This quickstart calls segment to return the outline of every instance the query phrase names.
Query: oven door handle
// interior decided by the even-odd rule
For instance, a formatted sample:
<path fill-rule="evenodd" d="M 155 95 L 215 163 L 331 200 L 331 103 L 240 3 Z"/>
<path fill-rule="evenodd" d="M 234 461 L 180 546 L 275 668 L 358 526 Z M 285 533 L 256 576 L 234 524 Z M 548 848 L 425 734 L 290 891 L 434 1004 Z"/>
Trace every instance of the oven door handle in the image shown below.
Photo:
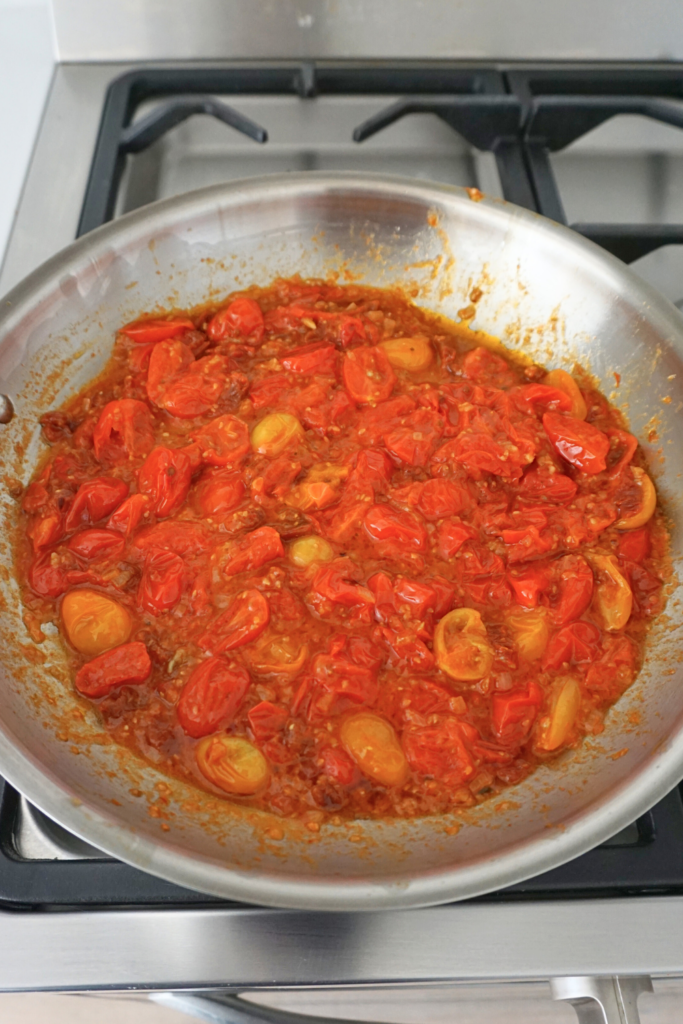
<path fill-rule="evenodd" d="M 569 1002 L 574 1006 L 579 1024 L 640 1024 L 640 1018 L 637 1006 L 637 999 L 641 992 L 653 992 L 651 977 L 645 976 L 613 976 L 603 977 L 581 976 L 550 979 L 551 991 L 554 999 Z"/>
<path fill-rule="evenodd" d="M 201 994 L 180 992 L 164 992 L 149 995 L 152 1001 L 212 1024 L 363 1024 L 363 1021 L 314 1016 L 278 1009 L 247 1001 L 236 995 L 220 993 Z"/>

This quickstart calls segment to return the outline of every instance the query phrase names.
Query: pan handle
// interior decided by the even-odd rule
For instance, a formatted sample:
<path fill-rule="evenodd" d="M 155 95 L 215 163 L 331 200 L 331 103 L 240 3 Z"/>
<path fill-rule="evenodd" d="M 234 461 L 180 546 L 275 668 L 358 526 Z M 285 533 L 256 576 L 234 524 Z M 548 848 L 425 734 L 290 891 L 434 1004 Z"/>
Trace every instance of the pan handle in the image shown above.
<path fill-rule="evenodd" d="M 363 1024 L 362 1021 L 305 1015 L 251 1003 L 235 995 L 221 993 L 201 994 L 178 992 L 153 993 L 150 998 L 155 1002 L 212 1024 Z"/>
<path fill-rule="evenodd" d="M 640 1024 L 637 1001 L 640 992 L 653 992 L 651 977 L 645 976 L 623 977 L 619 976 L 601 977 L 582 976 L 555 978 L 550 981 L 551 991 L 554 999 L 570 1002 L 574 1007 L 580 1024 Z"/>

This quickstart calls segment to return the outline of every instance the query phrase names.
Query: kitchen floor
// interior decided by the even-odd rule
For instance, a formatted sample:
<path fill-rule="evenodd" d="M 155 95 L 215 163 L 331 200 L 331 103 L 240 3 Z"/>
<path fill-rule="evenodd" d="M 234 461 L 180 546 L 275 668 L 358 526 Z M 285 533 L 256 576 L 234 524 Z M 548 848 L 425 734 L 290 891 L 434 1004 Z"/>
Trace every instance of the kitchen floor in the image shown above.
<path fill-rule="evenodd" d="M 546 984 L 517 984 L 440 986 L 434 988 L 355 990 L 338 992 L 258 993 L 259 1001 L 288 1010 L 321 1017 L 334 1015 L 347 1021 L 386 1022 L 393 1024 L 573 1024 L 577 1018 L 569 1005 L 551 1002 Z M 148 997 L 142 994 L 110 994 L 94 996 L 32 993 L 0 995 L 0 1021 L 4 1024 L 124 1024 L 186 1024 L 193 1019 L 177 1009 L 153 1000 L 171 1001 L 174 996 Z M 642 995 L 639 1002 L 642 1024 L 679 1024 L 683 1018 L 683 979 L 655 981 L 655 993 Z"/>

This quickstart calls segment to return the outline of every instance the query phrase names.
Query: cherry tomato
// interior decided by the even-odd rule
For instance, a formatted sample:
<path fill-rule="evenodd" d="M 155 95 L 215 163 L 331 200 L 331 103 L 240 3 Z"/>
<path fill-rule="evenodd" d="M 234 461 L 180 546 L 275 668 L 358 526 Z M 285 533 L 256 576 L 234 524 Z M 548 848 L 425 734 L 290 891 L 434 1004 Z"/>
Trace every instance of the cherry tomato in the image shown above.
<path fill-rule="evenodd" d="M 83 666 L 75 676 L 75 688 L 82 694 L 90 698 L 97 698 L 105 696 L 114 688 L 124 685 L 138 685 L 145 682 L 151 674 L 151 662 L 145 645 L 139 641 L 119 646 L 105 652 Z"/>
<path fill-rule="evenodd" d="M 368 494 L 375 491 L 384 492 L 389 485 L 394 467 L 386 453 L 382 449 L 370 448 L 359 452 L 357 458 L 356 465 L 347 480 L 347 491 L 358 491 Z"/>
<path fill-rule="evenodd" d="M 207 325 L 206 332 L 213 341 L 219 341 L 229 338 L 240 338 L 251 342 L 257 345 L 261 342 L 264 332 L 264 318 L 260 307 L 256 301 L 248 298 L 239 298 L 234 300 L 225 308 L 214 315 Z"/>
<path fill-rule="evenodd" d="M 606 458 L 610 448 L 609 438 L 600 430 L 584 421 L 571 416 L 550 412 L 543 415 L 543 425 L 550 440 L 560 455 L 577 468 L 588 474 L 595 474 L 606 470 Z"/>
<path fill-rule="evenodd" d="M 186 499 L 190 487 L 192 472 L 190 461 L 181 451 L 160 446 L 154 449 L 147 457 L 138 471 L 138 485 L 142 493 L 148 495 L 151 501 L 150 511 L 162 518 L 170 516 L 180 508 Z"/>
<path fill-rule="evenodd" d="M 153 403 L 158 405 L 163 402 L 166 389 L 176 376 L 194 363 L 194 356 L 192 350 L 179 340 L 163 341 L 154 347 L 150 357 L 146 387 L 148 397 Z"/>
<path fill-rule="evenodd" d="M 152 550 L 147 555 L 137 594 L 137 603 L 145 611 L 153 615 L 157 615 L 173 608 L 181 598 L 185 576 L 185 567 L 182 557 L 170 551 Z"/>
<path fill-rule="evenodd" d="M 429 410 L 424 409 L 415 411 L 406 425 L 396 427 L 386 432 L 383 439 L 387 450 L 394 458 L 408 465 L 420 467 L 425 467 L 429 462 L 430 458 L 443 431 L 443 422 L 436 414 Z"/>
<path fill-rule="evenodd" d="M 200 511 L 206 516 L 220 515 L 230 512 L 240 504 L 244 496 L 245 488 L 241 475 L 232 471 L 223 471 L 203 477 L 197 485 L 195 492 L 195 501 Z"/>
<path fill-rule="evenodd" d="M 212 622 L 209 630 L 199 637 L 197 642 L 202 649 L 218 654 L 237 648 L 256 639 L 265 629 L 270 619 L 270 609 L 267 599 L 257 590 L 251 588 L 236 595 L 227 609 Z"/>
<path fill-rule="evenodd" d="M 328 343 L 315 342 L 290 351 L 280 359 L 285 369 L 298 374 L 307 375 L 313 374 L 328 375 L 334 375 L 336 366 L 337 352 L 335 346 Z"/>
<path fill-rule="evenodd" d="M 281 705 L 277 705 L 269 701 L 262 701 L 248 711 L 249 724 L 256 740 L 261 742 L 272 738 L 282 731 L 289 717 L 288 709 Z"/>
<path fill-rule="evenodd" d="M 436 592 L 430 585 L 414 580 L 403 577 L 399 577 L 394 587 L 395 598 L 412 619 L 424 619 L 429 611 L 434 611 L 436 604 Z"/>
<path fill-rule="evenodd" d="M 586 610 L 590 604 L 593 595 L 594 583 L 594 577 L 590 566 L 581 555 L 567 555 L 557 561 L 553 567 L 559 575 L 558 592 L 558 597 L 554 607 L 555 616 L 558 623 L 564 625 L 579 618 Z"/>
<path fill-rule="evenodd" d="M 98 460 L 102 462 L 116 463 L 130 460 L 147 455 L 154 445 L 154 427 L 151 414 L 145 403 L 132 399 L 121 399 L 107 403 L 103 408 L 96 425 L 92 437 L 95 454 Z"/>
<path fill-rule="evenodd" d="M 466 541 L 477 537 L 477 531 L 470 525 L 454 519 L 440 522 L 436 537 L 436 550 L 441 559 L 448 561 L 454 557 Z"/>
<path fill-rule="evenodd" d="M 611 478 L 617 478 L 623 469 L 629 465 L 638 447 L 637 439 L 631 434 L 619 429 L 607 430 L 607 435 L 610 440 L 611 449 L 608 462 L 609 474 Z"/>
<path fill-rule="evenodd" d="M 287 413 L 274 413 L 267 416 L 256 425 L 252 431 L 251 438 L 251 444 L 256 452 L 269 456 L 275 456 L 280 454 L 291 445 L 303 440 L 303 430 L 297 418 Z"/>
<path fill-rule="evenodd" d="M 484 380 L 500 387 L 504 387 L 518 383 L 506 361 L 481 345 L 467 353 L 463 361 L 463 371 L 467 377 L 480 383 Z"/>
<path fill-rule="evenodd" d="M 590 666 L 585 680 L 586 689 L 603 700 L 611 702 L 618 698 L 631 683 L 635 675 L 638 660 L 636 647 L 631 639 L 625 635 L 609 639 L 601 657 Z"/>
<path fill-rule="evenodd" d="M 35 517 L 25 532 L 31 540 L 34 552 L 38 552 L 42 548 L 56 543 L 64 534 L 64 518 L 58 511 L 41 517 Z"/>
<path fill-rule="evenodd" d="M 349 607 L 360 605 L 370 606 L 374 603 L 371 591 L 366 587 L 358 585 L 357 578 L 362 577 L 362 573 L 351 560 L 340 558 L 329 564 L 318 569 L 311 583 L 311 590 L 314 594 L 327 601 Z"/>
<path fill-rule="evenodd" d="M 627 504 L 620 508 L 620 517 L 615 524 L 616 528 L 620 530 L 629 530 L 638 528 L 646 524 L 653 516 L 656 506 L 656 493 L 654 485 L 647 473 L 636 467 L 630 467 L 636 491 L 636 499 L 635 503 L 629 500 Z M 631 507 L 634 503 L 636 506 L 635 510 Z"/>
<path fill-rule="evenodd" d="M 523 454 L 519 445 L 508 440 L 495 438 L 483 431 L 463 431 L 450 443 L 454 462 L 462 464 L 473 481 L 481 479 L 483 473 L 489 473 L 506 479 L 517 480 L 522 476 L 522 467 L 531 462 L 536 452 Z M 444 449 L 440 448 L 435 454 L 435 460 Z"/>
<path fill-rule="evenodd" d="M 233 415 L 223 415 L 213 420 L 200 430 L 193 434 L 193 438 L 199 445 L 203 461 L 209 465 L 222 466 L 233 465 L 241 461 L 250 449 L 249 431 L 245 423 Z"/>
<path fill-rule="evenodd" d="M 520 492 L 524 495 L 539 501 L 566 503 L 572 500 L 576 495 L 578 488 L 577 484 L 565 474 L 555 471 L 553 467 L 540 467 L 530 470 L 525 473 L 520 483 Z"/>
<path fill-rule="evenodd" d="M 556 387 L 542 384 L 527 384 L 519 387 L 512 392 L 514 398 L 519 407 L 526 411 L 538 405 L 547 410 L 572 412 L 572 400 L 564 391 Z"/>
<path fill-rule="evenodd" d="M 402 740 L 408 762 L 413 770 L 429 777 L 440 779 L 447 785 L 454 787 L 465 783 L 475 775 L 476 771 L 474 758 L 465 741 L 468 727 L 451 716 L 433 725 L 410 727 L 404 731 Z"/>
<path fill-rule="evenodd" d="M 418 517 L 408 512 L 399 512 L 386 505 L 373 505 L 368 509 L 364 518 L 364 525 L 367 532 L 372 539 L 379 542 L 394 542 L 409 551 L 421 551 L 426 549 L 428 545 L 428 539 L 425 527 Z"/>
<path fill-rule="evenodd" d="M 495 693 L 492 698 L 491 705 L 493 731 L 496 737 L 501 743 L 518 746 L 525 742 L 530 733 L 543 699 L 542 691 L 536 682 L 531 680 L 524 689 L 511 690 L 505 693 Z"/>
<path fill-rule="evenodd" d="M 128 537 L 135 531 L 146 509 L 150 503 L 150 499 L 146 495 L 134 494 L 125 499 L 110 517 L 107 523 L 108 529 L 118 531 Z"/>
<path fill-rule="evenodd" d="M 223 358 L 219 356 L 209 356 L 194 362 L 186 372 L 180 372 L 169 381 L 157 403 L 173 416 L 184 419 L 190 419 L 203 415 L 213 410 L 226 385 L 225 366 Z"/>
<path fill-rule="evenodd" d="M 289 550 L 289 557 L 294 564 L 302 568 L 318 562 L 327 562 L 332 560 L 335 554 L 333 548 L 324 538 L 314 535 L 299 537 L 293 542 Z"/>
<path fill-rule="evenodd" d="M 120 328 L 120 333 L 124 334 L 136 343 L 143 344 L 152 344 L 164 341 L 195 329 L 194 323 L 187 318 L 176 318 L 174 319 L 150 319 L 137 321 Z"/>
<path fill-rule="evenodd" d="M 260 567 L 273 559 L 285 556 L 280 534 L 273 528 L 266 526 L 258 529 L 247 535 L 235 545 L 231 552 L 225 567 L 225 572 L 229 575 L 235 575 L 242 572 Z"/>
<path fill-rule="evenodd" d="M 542 750 L 553 751 L 566 744 L 570 737 L 581 703 L 581 691 L 577 680 L 571 677 L 567 677 L 556 680 L 549 718 L 543 723 L 537 745 Z"/>
<path fill-rule="evenodd" d="M 328 747 L 321 751 L 325 774 L 343 786 L 351 786 L 358 776 L 358 771 L 353 761 L 343 749 Z"/>
<path fill-rule="evenodd" d="M 344 384 L 352 399 L 359 404 L 378 404 L 389 398 L 396 382 L 396 377 L 385 352 L 380 348 L 358 348 L 347 352 L 344 358 L 342 371 Z"/>
<path fill-rule="evenodd" d="M 598 572 L 598 581 L 596 586 L 594 603 L 598 612 L 604 628 L 609 631 L 619 631 L 625 627 L 631 615 L 633 604 L 633 595 L 628 582 L 619 570 L 617 559 L 612 555 L 594 553 L 589 556 L 593 567 Z"/>
<path fill-rule="evenodd" d="M 269 781 L 270 771 L 267 760 L 258 748 L 242 737 L 219 734 L 205 737 L 197 746 L 196 755 L 197 764 L 201 772 L 210 782 L 231 795 L 244 796 L 253 795 L 265 787 Z"/>
<path fill-rule="evenodd" d="M 255 411 L 259 412 L 264 409 L 271 409 L 277 407 L 292 388 L 291 383 L 284 374 L 279 373 L 252 384 L 249 394 Z"/>
<path fill-rule="evenodd" d="M 178 720 L 186 733 L 196 739 L 205 736 L 229 725 L 239 710 L 247 694 L 251 681 L 248 673 L 243 667 L 223 657 L 214 656 L 203 661 L 193 669 L 184 687 L 177 705 Z"/>
<path fill-rule="evenodd" d="M 438 622 L 434 636 L 434 650 L 438 666 L 451 678 L 463 681 L 476 681 L 487 675 L 493 665 L 493 650 L 489 644 L 486 628 L 478 611 L 470 608 L 459 608 L 450 612 Z"/>
<path fill-rule="evenodd" d="M 561 369 L 551 370 L 546 376 L 545 381 L 546 385 L 564 392 L 569 398 L 571 402 L 570 414 L 580 420 L 585 420 L 587 413 L 587 408 L 585 400 L 582 393 L 573 377 L 568 373 Z"/>
<path fill-rule="evenodd" d="M 470 496 L 466 489 L 450 480 L 442 478 L 433 478 L 422 485 L 417 507 L 424 517 L 429 520 L 437 520 L 457 515 L 470 507 L 472 503 Z"/>
<path fill-rule="evenodd" d="M 122 556 L 125 545 L 125 540 L 120 534 L 107 529 L 88 529 L 75 534 L 68 543 L 68 549 L 87 561 L 98 560 L 105 560 L 116 561 Z"/>
<path fill-rule="evenodd" d="M 600 641 L 600 630 L 591 623 L 580 621 L 564 627 L 551 639 L 542 662 L 543 670 L 557 670 L 564 664 L 580 664 L 596 660 Z"/>
<path fill-rule="evenodd" d="M 129 612 L 118 602 L 99 592 L 87 589 L 70 590 L 63 599 L 60 610 L 65 633 L 69 641 L 79 652 L 88 656 L 97 655 L 109 649 L 126 643 L 132 631 L 133 623 Z"/>
<path fill-rule="evenodd" d="M 243 652 L 250 667 L 256 674 L 264 676 L 283 676 L 289 678 L 293 678 L 298 675 L 308 659 L 308 647 L 289 637 L 278 636 L 272 637 L 265 635 L 255 647 Z M 292 625 L 288 620 L 287 625 Z"/>
<path fill-rule="evenodd" d="M 540 596 L 550 587 L 550 575 L 544 568 L 530 566 L 508 574 L 508 580 L 512 588 L 516 603 L 523 607 L 532 609 L 538 607 Z"/>
<path fill-rule="evenodd" d="M 340 736 L 345 749 L 358 766 L 363 774 L 382 785 L 390 787 L 402 786 L 407 780 L 409 773 L 408 764 L 395 732 L 390 723 L 379 716 L 365 712 L 360 712 L 344 719 L 340 731 Z"/>
<path fill-rule="evenodd" d="M 650 555 L 651 547 L 650 532 L 644 527 L 623 533 L 618 542 L 617 549 L 619 557 L 631 561 L 640 563 Z"/>
<path fill-rule="evenodd" d="M 418 372 L 426 370 L 433 362 L 434 356 L 430 341 L 425 337 L 406 337 L 402 338 L 394 338 L 380 343 L 380 347 L 386 352 L 388 359 L 392 366 L 410 372 Z"/>
<path fill-rule="evenodd" d="M 124 481 L 109 477 L 99 477 L 82 484 L 75 495 L 67 514 L 65 526 L 68 533 L 81 525 L 96 523 L 114 511 L 128 495 L 129 487 Z"/>
<path fill-rule="evenodd" d="M 181 521 L 168 521 L 158 523 L 153 526 L 142 529 L 134 538 L 133 545 L 139 552 L 146 552 L 152 549 L 158 549 L 169 550 L 184 557 L 198 554 L 206 550 L 209 545 L 209 536 L 200 524 Z"/>

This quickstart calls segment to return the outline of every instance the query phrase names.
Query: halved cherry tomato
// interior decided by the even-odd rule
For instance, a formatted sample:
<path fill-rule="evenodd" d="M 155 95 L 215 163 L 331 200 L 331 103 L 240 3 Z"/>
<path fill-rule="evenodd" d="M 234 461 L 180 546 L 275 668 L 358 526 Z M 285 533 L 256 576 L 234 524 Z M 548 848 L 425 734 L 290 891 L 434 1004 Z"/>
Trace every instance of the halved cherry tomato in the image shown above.
<path fill-rule="evenodd" d="M 272 527 L 264 526 L 248 534 L 234 546 L 225 565 L 225 572 L 229 575 L 235 575 L 242 572 L 260 567 L 273 559 L 285 556 L 280 534 Z"/>
<path fill-rule="evenodd" d="M 143 610 L 156 615 L 172 609 L 181 599 L 185 577 L 185 564 L 180 556 L 170 551 L 152 550 L 147 555 L 137 595 L 137 603 Z"/>
<path fill-rule="evenodd" d="M 475 775 L 476 769 L 473 755 L 465 741 L 466 737 L 471 739 L 471 732 L 478 736 L 475 730 L 450 716 L 435 724 L 428 726 L 409 727 L 403 732 L 402 740 L 406 756 L 411 768 L 416 772 L 442 780 L 446 785 L 456 787 L 467 782 Z"/>
<path fill-rule="evenodd" d="M 215 355 L 200 359 L 190 365 L 187 371 L 179 373 L 169 381 L 157 403 L 173 416 L 184 419 L 191 419 L 205 414 L 213 410 L 226 385 L 225 362 L 221 356 Z"/>
<path fill-rule="evenodd" d="M 631 434 L 619 429 L 612 429 L 607 431 L 611 446 L 610 455 L 608 460 L 609 474 L 611 478 L 616 478 L 622 470 L 629 465 L 638 447 L 637 439 Z"/>
<path fill-rule="evenodd" d="M 253 795 L 265 787 L 269 781 L 270 773 L 268 762 L 260 750 L 248 741 L 240 737 L 219 734 L 205 737 L 197 746 L 196 755 L 197 764 L 201 772 L 210 782 L 231 795 L 244 796 Z"/>
<path fill-rule="evenodd" d="M 654 485 L 647 473 L 636 467 L 631 467 L 635 486 L 638 491 L 638 506 L 634 512 L 630 507 L 620 509 L 621 515 L 615 524 L 616 528 L 620 530 L 630 530 L 643 526 L 651 519 L 656 507 L 656 493 Z"/>
<path fill-rule="evenodd" d="M 334 557 L 334 549 L 325 539 L 316 535 L 311 535 L 298 538 L 293 542 L 289 550 L 289 557 L 298 567 L 305 567 L 314 563 L 331 561 Z"/>
<path fill-rule="evenodd" d="M 540 749 L 548 751 L 553 751 L 564 745 L 569 739 L 581 704 L 581 691 L 577 680 L 571 677 L 567 677 L 556 680 L 549 718 L 543 723 L 537 744 Z"/>
<path fill-rule="evenodd" d="M 213 420 L 193 434 L 193 438 L 200 446 L 202 458 L 208 465 L 223 466 L 238 464 L 250 449 L 250 440 L 248 428 L 243 421 L 232 415 L 223 415 Z"/>
<path fill-rule="evenodd" d="M 538 501 L 565 503 L 571 501 L 576 495 L 578 488 L 577 484 L 565 474 L 555 471 L 553 467 L 540 467 L 530 470 L 525 473 L 520 483 L 520 493 Z"/>
<path fill-rule="evenodd" d="M 308 647 L 290 636 L 270 636 L 266 634 L 255 647 L 245 651 L 244 655 L 250 667 L 256 674 L 264 676 L 279 676 L 289 678 L 297 676 L 308 660 Z"/>
<path fill-rule="evenodd" d="M 278 373 L 267 377 L 253 384 L 250 389 L 249 396 L 256 412 L 266 409 L 278 408 L 287 393 L 291 391 L 293 386 L 285 374 Z"/>
<path fill-rule="evenodd" d="M 140 344 L 153 344 L 164 341 L 195 329 L 194 323 L 187 318 L 177 318 L 175 319 L 153 319 L 137 321 L 120 328 L 120 333 L 124 334 L 133 341 Z"/>
<path fill-rule="evenodd" d="M 637 664 L 637 650 L 632 640 L 627 636 L 622 635 L 609 640 L 602 655 L 588 670 L 585 684 L 588 691 L 606 701 L 613 701 L 620 696 L 633 680 Z"/>
<path fill-rule="evenodd" d="M 511 690 L 504 693 L 495 693 L 491 701 L 493 733 L 502 744 L 521 745 L 527 740 L 543 700 L 543 694 L 538 684 L 532 679 L 524 689 Z"/>
<path fill-rule="evenodd" d="M 248 298 L 239 298 L 234 300 L 225 308 L 214 315 L 207 325 L 206 332 L 213 341 L 220 341 L 226 338 L 240 338 L 251 342 L 257 345 L 261 342 L 264 332 L 264 317 L 259 305 L 256 301 Z"/>
<path fill-rule="evenodd" d="M 339 735 L 346 750 L 366 776 L 383 785 L 391 787 L 402 786 L 407 780 L 409 773 L 408 764 L 395 732 L 391 724 L 379 716 L 363 711 L 344 719 Z"/>
<path fill-rule="evenodd" d="M 159 446 L 150 453 L 138 471 L 138 484 L 141 492 L 149 496 L 151 502 L 149 510 L 160 517 L 168 517 L 178 510 L 184 502 L 189 491 L 192 475 L 192 470 L 189 458 L 179 450 Z"/>
<path fill-rule="evenodd" d="M 114 561 L 119 559 L 123 553 L 125 545 L 125 540 L 120 534 L 107 529 L 88 529 L 75 534 L 68 543 L 68 548 L 80 557 L 87 561 L 98 560 L 109 560 Z"/>
<path fill-rule="evenodd" d="M 383 438 L 386 449 L 394 458 L 408 465 L 422 467 L 427 465 L 443 431 L 443 420 L 430 410 L 418 409 L 410 418 L 407 424 L 395 427 L 385 432 Z"/>
<path fill-rule="evenodd" d="M 252 589 L 237 594 L 227 609 L 212 622 L 210 627 L 197 641 L 201 648 L 219 654 L 239 647 L 257 638 L 265 630 L 270 618 L 270 608 L 267 600 L 258 590 Z"/>
<path fill-rule="evenodd" d="M 599 429 L 584 421 L 571 416 L 550 412 L 543 415 L 543 425 L 550 440 L 560 455 L 577 468 L 588 474 L 596 474 L 606 469 L 606 458 L 610 448 L 609 438 Z"/>
<path fill-rule="evenodd" d="M 65 526 L 69 532 L 81 525 L 93 524 L 101 520 L 114 511 L 128 495 L 129 487 L 124 481 L 110 477 L 99 477 L 82 484 L 75 495 L 67 514 Z"/>
<path fill-rule="evenodd" d="M 281 359 L 282 365 L 288 370 L 295 373 L 305 375 L 313 374 L 328 375 L 333 375 L 335 371 L 337 358 L 337 350 L 334 345 L 327 343 L 316 342 L 288 351 Z"/>
<path fill-rule="evenodd" d="M 223 657 L 214 656 L 203 661 L 192 670 L 180 696 L 177 707 L 178 720 L 184 731 L 195 739 L 205 736 L 229 725 L 233 720 L 245 698 L 251 682 L 248 672 L 241 666 Z"/>
<path fill-rule="evenodd" d="M 353 607 L 357 605 L 372 605 L 374 601 L 373 595 L 367 587 L 358 585 L 356 580 L 363 575 L 359 569 L 351 560 L 340 558 L 320 568 L 315 575 L 311 584 L 312 593 L 327 601 L 349 607 Z"/>
<path fill-rule="evenodd" d="M 72 646 L 87 656 L 93 656 L 125 643 L 132 632 L 133 624 L 130 614 L 120 603 L 97 591 L 86 589 L 70 590 L 63 599 L 60 611 L 65 633 Z"/>
<path fill-rule="evenodd" d="M 470 608 L 459 608 L 450 612 L 438 622 L 434 636 L 434 650 L 439 668 L 452 678 L 460 681 L 473 681 L 481 679 L 488 674 L 492 666 L 494 657 L 493 650 L 489 643 L 486 629 L 479 612 Z"/>
<path fill-rule="evenodd" d="M 440 558 L 447 562 L 454 557 L 466 541 L 477 537 L 477 531 L 469 525 L 456 519 L 440 522 L 436 537 L 436 549 Z"/>
<path fill-rule="evenodd" d="M 463 361 L 463 371 L 467 377 L 479 383 L 483 380 L 495 384 L 499 387 L 505 387 L 517 383 L 516 379 L 507 362 L 484 346 L 479 346 L 468 352 Z"/>
<path fill-rule="evenodd" d="M 342 372 L 345 386 L 352 399 L 359 404 L 377 404 L 389 398 L 396 382 L 396 377 L 384 349 L 376 348 L 358 348 L 347 352 L 344 358 Z"/>
<path fill-rule="evenodd" d="M 399 606 L 403 606 L 404 611 L 408 611 L 409 617 L 419 620 L 424 619 L 429 611 L 433 612 L 436 606 L 436 591 L 429 585 L 416 580 L 403 577 L 399 577 L 394 587 L 394 593 Z"/>
<path fill-rule="evenodd" d="M 450 480 L 441 478 L 433 478 L 422 485 L 417 507 L 427 520 L 443 519 L 449 516 L 456 516 L 471 506 L 472 500 L 465 487 L 457 484 Z"/>
<path fill-rule="evenodd" d="M 282 731 L 289 717 L 289 712 L 287 708 L 281 705 L 277 705 L 269 701 L 262 701 L 248 711 L 249 724 L 256 740 L 263 742 L 272 738 Z"/>
<path fill-rule="evenodd" d="M 598 576 L 594 603 L 598 611 L 604 628 L 609 631 L 619 631 L 625 627 L 630 617 L 633 604 L 633 595 L 628 582 L 619 570 L 617 559 L 612 555 L 594 553 L 589 556 L 593 567 L 597 570 Z"/>
<path fill-rule="evenodd" d="M 281 454 L 287 447 L 298 442 L 303 439 L 303 430 L 298 419 L 290 414 L 286 413 L 274 413 L 267 416 L 254 427 L 251 434 L 251 444 L 256 452 L 269 456 L 275 456 Z"/>
<path fill-rule="evenodd" d="M 539 405 L 547 410 L 570 412 L 573 404 L 570 398 L 563 390 L 556 387 L 538 383 L 523 385 L 513 390 L 512 395 L 517 405 L 525 411 Z"/>
<path fill-rule="evenodd" d="M 230 512 L 240 504 L 244 496 L 245 488 L 241 474 L 228 470 L 208 475 L 199 481 L 194 492 L 194 499 L 200 511 L 207 516 L 221 515 Z"/>
<path fill-rule="evenodd" d="M 163 341 L 153 349 L 150 358 L 146 386 L 148 398 L 155 404 L 160 404 L 163 400 L 166 389 L 177 374 L 185 370 L 194 363 L 194 355 L 191 349 L 179 340 Z"/>
<path fill-rule="evenodd" d="M 26 532 L 32 543 L 34 552 L 38 552 L 42 548 L 56 543 L 64 534 L 64 517 L 57 511 L 42 517 L 35 517 L 29 525 Z"/>
<path fill-rule="evenodd" d="M 542 656 L 546 649 L 550 633 L 547 618 L 547 614 L 545 608 L 537 608 L 532 610 L 517 612 L 507 616 L 506 622 L 513 635 L 517 652 L 521 662 L 531 662 L 537 660 Z"/>
<path fill-rule="evenodd" d="M 134 494 L 125 499 L 110 517 L 107 523 L 108 529 L 118 531 L 128 537 L 135 531 L 147 507 L 150 503 L 150 499 L 146 495 Z"/>
<path fill-rule="evenodd" d="M 581 664 L 595 660 L 598 654 L 600 639 L 600 631 L 594 624 L 583 621 L 579 621 L 564 627 L 551 639 L 543 659 L 542 666 L 544 670 L 557 670 L 564 664 Z"/>
<path fill-rule="evenodd" d="M 427 369 L 433 363 L 434 355 L 429 340 L 425 337 L 404 337 L 402 338 L 394 338 L 380 343 L 380 347 L 385 351 L 392 366 L 411 372 L 419 372 Z"/>
<path fill-rule="evenodd" d="M 545 377 L 545 384 L 553 388 L 564 392 L 569 398 L 571 402 L 571 415 L 577 419 L 584 420 L 587 414 L 587 406 L 582 393 L 573 377 L 568 373 L 560 368 L 549 372 Z"/>
<path fill-rule="evenodd" d="M 534 609 L 538 606 L 541 594 L 550 586 L 550 575 L 544 568 L 530 566 L 508 574 L 508 580 L 512 588 L 516 603 L 526 608 Z"/>
<path fill-rule="evenodd" d="M 93 446 L 97 460 L 113 463 L 134 459 L 148 454 L 154 445 L 154 429 L 152 417 L 147 405 L 143 402 L 132 399 L 121 399 L 107 403 L 103 408 L 93 432 Z"/>
<path fill-rule="evenodd" d="M 365 529 L 372 539 L 379 542 L 394 542 L 409 551 L 421 551 L 427 548 L 428 539 L 425 527 L 418 517 L 408 512 L 400 512 L 393 509 L 388 505 L 373 505 L 368 509 L 364 518 Z"/>
<path fill-rule="evenodd" d="M 567 555 L 555 562 L 552 567 L 559 574 L 558 595 L 554 608 L 555 618 L 560 625 L 564 625 L 579 618 L 586 610 L 590 604 L 593 595 L 594 583 L 594 577 L 590 566 L 581 555 Z"/>
<path fill-rule="evenodd" d="M 345 751 L 337 748 L 327 747 L 321 751 L 324 767 L 324 774 L 332 778 L 342 786 L 350 786 L 358 776 L 358 771 L 353 761 Z"/>
<path fill-rule="evenodd" d="M 138 685 L 145 682 L 150 676 L 152 668 L 150 659 L 145 645 L 139 641 L 119 646 L 105 652 L 83 666 L 77 673 L 75 679 L 76 689 L 82 694 L 90 698 L 97 698 L 105 696 L 114 688 L 124 685 Z"/>
<path fill-rule="evenodd" d="M 641 527 L 632 531 L 623 533 L 619 540 L 617 547 L 618 555 L 622 558 L 635 562 L 641 562 L 650 555 L 651 547 L 650 532 L 645 527 Z"/>

